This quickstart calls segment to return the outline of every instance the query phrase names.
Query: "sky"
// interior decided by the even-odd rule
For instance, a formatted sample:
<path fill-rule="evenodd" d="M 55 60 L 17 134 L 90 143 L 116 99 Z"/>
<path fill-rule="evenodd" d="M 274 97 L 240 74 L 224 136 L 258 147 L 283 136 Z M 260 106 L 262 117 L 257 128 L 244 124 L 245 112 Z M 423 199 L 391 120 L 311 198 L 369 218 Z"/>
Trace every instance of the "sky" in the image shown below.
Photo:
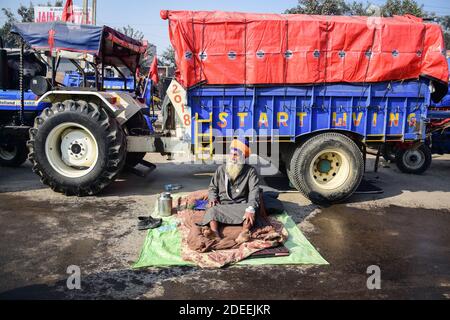
<path fill-rule="evenodd" d="M 167 21 L 160 19 L 160 10 L 168 9 L 175 10 L 211 10 L 255 12 L 281 13 L 287 9 L 296 6 L 298 0 L 126 0 L 97 0 L 97 24 L 102 25 L 102 24 L 117 28 L 129 25 L 138 30 L 143 32 L 147 40 L 157 46 L 158 54 L 161 54 L 163 50 L 169 46 L 169 42 Z M 450 0 L 419 0 L 418 3 L 423 4 L 426 11 L 434 12 L 438 15 L 450 15 Z M 15 11 L 20 4 L 29 4 L 29 0 L 0 0 L 0 7 L 12 8 Z M 372 0 L 367 2 L 378 4 L 383 4 L 385 0 Z M 32 0 L 33 4 L 47 3 L 47 0 Z M 6 20 L 5 16 L 0 12 L 0 26 Z M 74 5 L 82 6 L 82 0 L 74 0 Z"/>

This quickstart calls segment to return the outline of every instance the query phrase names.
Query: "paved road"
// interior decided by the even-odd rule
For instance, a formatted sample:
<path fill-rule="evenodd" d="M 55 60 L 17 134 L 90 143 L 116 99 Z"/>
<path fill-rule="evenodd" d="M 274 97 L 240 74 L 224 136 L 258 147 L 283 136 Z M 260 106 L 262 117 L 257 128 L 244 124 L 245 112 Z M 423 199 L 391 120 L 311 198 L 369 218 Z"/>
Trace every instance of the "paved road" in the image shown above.
<path fill-rule="evenodd" d="M 147 158 L 158 165 L 158 169 L 145 179 L 126 173 L 100 196 L 83 198 L 63 197 L 42 186 L 28 165 L 15 169 L 0 168 L 0 299 L 25 298 L 199 299 L 204 298 L 254 299 L 359 298 L 417 298 L 450 299 L 450 195 L 450 157 L 439 157 L 434 160 L 431 170 L 421 177 L 400 174 L 394 165 L 382 167 L 378 173 L 368 172 L 366 178 L 385 190 L 383 194 L 353 196 L 347 203 L 324 208 L 312 204 L 298 193 L 285 193 L 280 196 L 290 214 L 311 242 L 329 262 L 330 266 L 283 266 L 231 267 L 219 270 L 204 270 L 186 267 L 134 270 L 129 267 L 137 258 L 145 233 L 136 230 L 136 217 L 150 212 L 158 193 L 163 191 L 164 183 L 183 183 L 185 192 L 205 187 L 215 167 L 202 165 L 181 166 L 165 161 L 160 155 Z M 66 286 L 68 265 L 79 265 L 82 273 L 81 290 L 68 290 Z M 367 290 L 367 268 L 372 264 L 381 268 L 381 290 Z"/>

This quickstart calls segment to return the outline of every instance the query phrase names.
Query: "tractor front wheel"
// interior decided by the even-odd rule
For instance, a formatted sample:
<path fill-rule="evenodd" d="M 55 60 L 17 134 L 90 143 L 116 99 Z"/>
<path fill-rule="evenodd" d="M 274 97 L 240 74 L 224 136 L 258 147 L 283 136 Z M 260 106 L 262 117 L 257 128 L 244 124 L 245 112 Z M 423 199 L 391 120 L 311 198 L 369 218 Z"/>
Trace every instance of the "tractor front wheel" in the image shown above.
<path fill-rule="evenodd" d="M 28 150 L 26 146 L 26 141 L 15 143 L 0 143 L 0 166 L 7 167 L 18 167 L 22 165 L 26 161 L 28 154 Z"/>
<path fill-rule="evenodd" d="M 39 175 L 43 183 L 51 187 L 54 191 L 70 195 L 83 196 L 96 194 L 109 185 L 117 176 L 124 166 L 126 155 L 126 137 L 116 120 L 109 117 L 106 111 L 94 104 L 83 101 L 66 100 L 68 101 L 54 103 L 51 108 L 45 109 L 40 116 L 36 118 L 34 128 L 30 129 L 30 138 L 29 145 L 30 153 L 29 157 L 33 164 L 33 171 Z"/>

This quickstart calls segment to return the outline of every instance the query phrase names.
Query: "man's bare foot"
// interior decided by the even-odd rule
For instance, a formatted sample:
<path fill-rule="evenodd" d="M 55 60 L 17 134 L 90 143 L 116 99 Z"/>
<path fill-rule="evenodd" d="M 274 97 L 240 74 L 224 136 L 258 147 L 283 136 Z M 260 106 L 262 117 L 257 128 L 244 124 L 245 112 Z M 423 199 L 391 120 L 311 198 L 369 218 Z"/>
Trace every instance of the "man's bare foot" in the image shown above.
<path fill-rule="evenodd" d="M 246 230 L 243 230 L 238 236 L 235 241 L 237 244 L 241 244 L 250 241 L 251 237 L 250 231 Z"/>
<path fill-rule="evenodd" d="M 214 239 L 218 238 L 221 239 L 219 232 L 216 232 L 211 229 L 207 227 L 202 230 L 203 237 L 204 236 L 209 239 Z"/>

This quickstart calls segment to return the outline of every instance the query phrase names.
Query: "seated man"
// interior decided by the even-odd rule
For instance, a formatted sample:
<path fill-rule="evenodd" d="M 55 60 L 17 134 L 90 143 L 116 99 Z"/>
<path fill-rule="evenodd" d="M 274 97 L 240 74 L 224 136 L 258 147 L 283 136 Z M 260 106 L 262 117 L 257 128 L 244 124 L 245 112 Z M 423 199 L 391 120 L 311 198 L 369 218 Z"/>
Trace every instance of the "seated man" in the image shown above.
<path fill-rule="evenodd" d="M 209 188 L 209 208 L 206 212 L 202 222 L 198 224 L 204 226 L 209 225 L 212 232 L 207 236 L 214 236 L 220 239 L 221 235 L 219 230 L 220 224 L 237 225 L 243 224 L 243 228 L 236 240 L 237 243 L 242 243 L 250 240 L 250 230 L 254 223 L 259 207 L 260 196 L 259 193 L 259 179 L 255 168 L 245 163 L 246 158 L 250 156 L 250 149 L 247 141 L 244 137 L 243 139 L 233 139 L 230 148 L 230 154 L 225 165 L 219 166 L 212 179 Z"/>

